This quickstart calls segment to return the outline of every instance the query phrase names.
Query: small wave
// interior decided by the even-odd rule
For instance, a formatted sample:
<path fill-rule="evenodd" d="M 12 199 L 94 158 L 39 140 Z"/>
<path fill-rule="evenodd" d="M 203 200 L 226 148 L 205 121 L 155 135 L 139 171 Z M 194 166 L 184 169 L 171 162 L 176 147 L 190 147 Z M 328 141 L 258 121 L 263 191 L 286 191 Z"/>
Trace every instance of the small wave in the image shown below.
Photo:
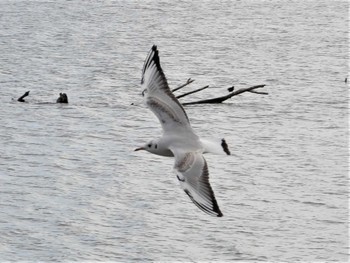
<path fill-rule="evenodd" d="M 315 206 L 326 206 L 326 204 L 321 202 L 317 202 L 307 201 L 303 201 L 305 202 L 300 202 L 303 204 Z"/>

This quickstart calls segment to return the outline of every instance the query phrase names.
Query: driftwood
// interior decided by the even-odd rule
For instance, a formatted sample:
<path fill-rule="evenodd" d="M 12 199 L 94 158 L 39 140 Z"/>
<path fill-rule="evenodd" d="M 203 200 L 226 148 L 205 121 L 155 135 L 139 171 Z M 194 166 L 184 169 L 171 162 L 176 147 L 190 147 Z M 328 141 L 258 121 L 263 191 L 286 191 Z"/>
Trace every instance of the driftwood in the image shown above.
<path fill-rule="evenodd" d="M 225 101 L 234 96 L 238 95 L 242 93 L 247 92 L 263 95 L 268 95 L 268 93 L 267 92 L 263 92 L 255 91 L 255 89 L 261 88 L 265 87 L 265 83 L 261 85 L 257 85 L 250 87 L 246 88 L 242 88 L 235 91 L 233 86 L 228 88 L 228 90 L 230 93 L 224 96 L 222 96 L 210 99 L 198 100 L 200 101 L 186 102 L 182 103 L 182 105 L 206 104 L 217 103 L 221 103 Z M 209 85 L 206 86 L 190 92 L 185 93 L 181 95 L 176 96 L 178 99 L 186 96 L 200 91 L 205 89 L 209 87 Z M 176 91 L 188 85 L 194 81 L 195 80 L 189 79 L 188 79 L 186 83 L 172 90 L 172 92 Z"/>
<path fill-rule="evenodd" d="M 178 87 L 172 90 L 172 92 L 174 92 L 192 83 L 193 82 L 195 81 L 193 80 L 190 78 L 189 78 L 185 84 L 181 85 Z"/>
<path fill-rule="evenodd" d="M 26 91 L 28 92 L 25 92 L 22 96 L 17 99 L 17 101 L 21 102 L 25 102 L 24 98 L 30 95 L 29 94 L 30 91 Z"/>
<path fill-rule="evenodd" d="M 266 92 L 260 92 L 252 90 L 248 91 L 248 92 L 262 95 L 268 95 L 268 93 Z"/>
<path fill-rule="evenodd" d="M 56 101 L 56 103 L 68 103 L 68 98 L 66 94 L 67 93 L 61 93 L 60 92 L 59 97 Z M 25 102 L 24 98 L 28 96 L 29 96 L 30 91 L 26 91 L 28 92 L 25 92 L 22 96 L 17 99 L 17 101 L 21 102 Z M 43 103 L 39 103 L 42 104 L 50 104 L 50 102 L 41 102 Z"/>
<path fill-rule="evenodd" d="M 209 85 L 206 86 L 201 88 L 200 88 L 190 92 L 185 93 L 181 95 L 176 96 L 177 99 L 181 98 L 194 93 L 201 91 L 209 87 Z"/>

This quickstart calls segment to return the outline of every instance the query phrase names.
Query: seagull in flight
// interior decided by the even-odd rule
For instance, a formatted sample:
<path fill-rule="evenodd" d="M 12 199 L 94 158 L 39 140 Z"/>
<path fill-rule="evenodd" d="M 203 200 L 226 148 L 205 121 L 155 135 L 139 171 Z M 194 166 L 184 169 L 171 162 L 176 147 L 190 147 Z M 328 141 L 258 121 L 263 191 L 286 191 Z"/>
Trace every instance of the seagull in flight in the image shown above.
<path fill-rule="evenodd" d="M 141 84 L 144 101 L 147 106 L 156 116 L 159 120 L 163 130 L 163 134 L 161 138 L 149 141 L 143 146 L 136 149 L 134 151 L 145 150 L 154 154 L 171 157 L 175 157 L 174 171 L 180 184 L 184 191 L 198 208 L 210 215 L 219 217 L 223 216 L 215 197 L 214 193 L 209 182 L 209 174 L 208 165 L 202 154 L 208 152 L 217 152 L 217 149 L 224 154 L 231 155 L 227 144 L 224 138 L 214 145 L 214 143 L 199 138 L 192 129 L 189 119 L 183 107 L 179 102 L 171 91 L 168 85 L 167 80 L 160 64 L 159 53 L 156 45 L 153 45 L 145 61 L 142 73 Z"/>

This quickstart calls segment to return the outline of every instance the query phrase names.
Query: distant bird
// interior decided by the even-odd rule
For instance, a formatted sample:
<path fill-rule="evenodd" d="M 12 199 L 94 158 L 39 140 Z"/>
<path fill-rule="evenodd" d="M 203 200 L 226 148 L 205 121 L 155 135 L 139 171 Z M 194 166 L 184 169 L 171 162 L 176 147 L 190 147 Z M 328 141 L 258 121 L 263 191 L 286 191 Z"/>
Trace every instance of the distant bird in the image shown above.
<path fill-rule="evenodd" d="M 234 86 L 230 87 L 227 89 L 230 93 L 231 92 L 234 90 Z"/>
<path fill-rule="evenodd" d="M 220 139 L 220 143 L 216 144 L 214 148 L 212 143 L 202 140 L 194 133 L 185 110 L 170 90 L 165 76 L 161 67 L 157 46 L 154 45 L 150 51 L 145 61 L 142 74 L 141 84 L 145 103 L 160 121 L 163 131 L 163 137 L 150 141 L 143 146 L 134 151 L 145 150 L 151 153 L 163 156 L 175 156 L 174 170 L 182 188 L 196 206 L 208 214 L 219 217 L 224 216 L 220 210 L 213 191 L 209 182 L 209 173 L 207 163 L 203 156 L 203 153 L 219 150 L 224 154 L 231 155 L 227 144 L 224 139 Z"/>
<path fill-rule="evenodd" d="M 67 93 L 61 93 L 60 92 L 59 97 L 56 101 L 58 103 L 68 103 L 68 98 L 66 94 Z"/>
<path fill-rule="evenodd" d="M 25 92 L 22 96 L 17 99 L 17 101 L 21 102 L 25 102 L 24 98 L 29 95 L 29 92 L 31 91 L 26 91 L 28 92 Z"/>

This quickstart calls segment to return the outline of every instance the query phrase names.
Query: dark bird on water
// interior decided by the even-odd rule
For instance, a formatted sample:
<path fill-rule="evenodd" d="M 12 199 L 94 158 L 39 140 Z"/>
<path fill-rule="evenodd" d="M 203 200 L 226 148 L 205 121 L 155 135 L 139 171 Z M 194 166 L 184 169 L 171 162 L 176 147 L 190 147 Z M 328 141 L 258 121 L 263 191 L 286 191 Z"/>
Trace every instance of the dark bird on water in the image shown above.
<path fill-rule="evenodd" d="M 59 103 L 68 103 L 68 98 L 66 94 L 67 93 L 61 93 L 60 92 L 59 97 L 56 102 Z"/>
<path fill-rule="evenodd" d="M 230 87 L 227 89 L 230 93 L 231 92 L 234 90 L 234 86 Z"/>

